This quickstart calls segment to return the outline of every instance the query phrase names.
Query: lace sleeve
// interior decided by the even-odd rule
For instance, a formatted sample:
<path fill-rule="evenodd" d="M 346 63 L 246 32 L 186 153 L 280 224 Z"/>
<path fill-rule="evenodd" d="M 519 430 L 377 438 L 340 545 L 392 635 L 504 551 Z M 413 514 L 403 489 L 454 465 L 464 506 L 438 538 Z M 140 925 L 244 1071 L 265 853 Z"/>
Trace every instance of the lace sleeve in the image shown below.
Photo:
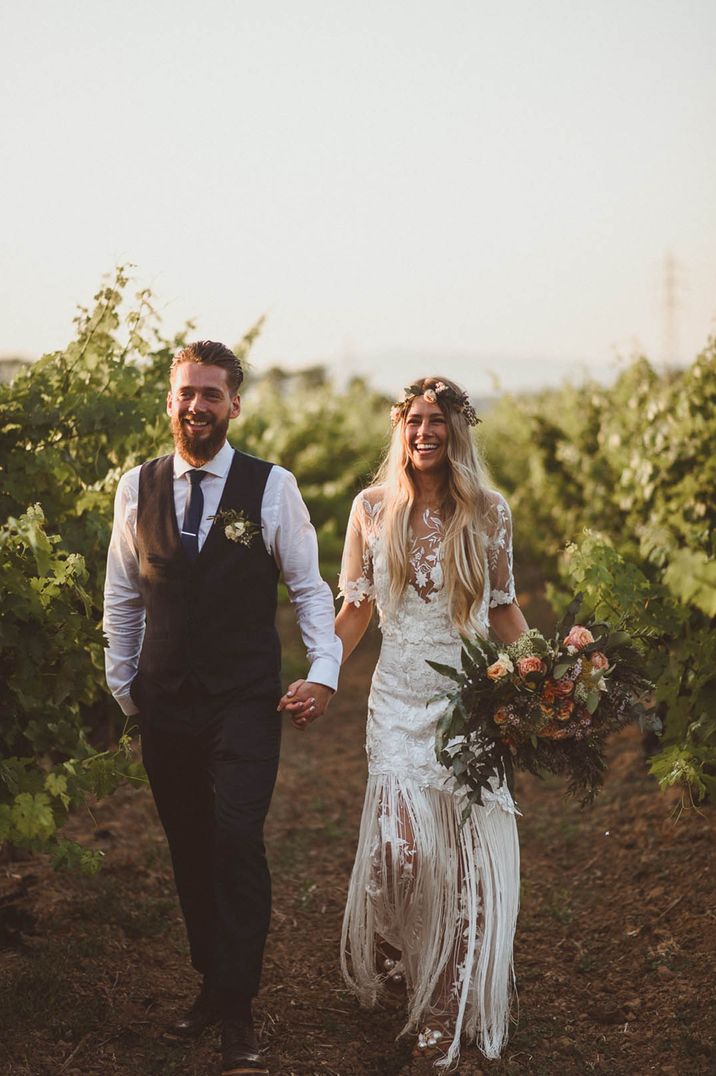
<path fill-rule="evenodd" d="M 509 506 L 501 495 L 496 494 L 493 529 L 488 533 L 487 550 L 490 584 L 490 608 L 508 604 L 516 601 L 513 573 L 512 522 Z"/>
<path fill-rule="evenodd" d="M 353 503 L 348 524 L 339 579 L 339 593 L 346 602 L 359 606 L 365 599 L 374 600 L 375 596 L 374 590 L 372 557 L 368 541 L 368 529 L 367 524 L 370 513 L 370 504 L 364 499 L 364 495 L 360 494 Z"/>

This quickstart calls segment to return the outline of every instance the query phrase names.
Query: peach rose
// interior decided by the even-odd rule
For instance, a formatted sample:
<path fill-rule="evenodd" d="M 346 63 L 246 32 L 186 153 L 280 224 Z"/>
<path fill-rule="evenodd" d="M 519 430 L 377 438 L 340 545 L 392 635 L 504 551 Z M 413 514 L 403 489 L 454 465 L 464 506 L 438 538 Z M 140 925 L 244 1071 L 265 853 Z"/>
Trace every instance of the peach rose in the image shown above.
<path fill-rule="evenodd" d="M 509 673 L 514 672 L 514 665 L 508 656 L 504 654 L 500 654 L 495 662 L 486 669 L 486 674 L 491 680 L 495 681 L 501 679 Z"/>
<path fill-rule="evenodd" d="M 535 673 L 543 674 L 546 670 L 545 664 L 538 656 L 528 656 L 517 660 L 517 670 L 519 674 L 523 678 L 530 674 Z"/>
<path fill-rule="evenodd" d="M 590 655 L 590 662 L 595 669 L 602 670 L 606 670 L 609 666 L 609 659 L 601 652 L 595 652 Z"/>
<path fill-rule="evenodd" d="M 576 625 L 571 628 L 569 633 L 564 640 L 564 645 L 573 647 L 577 650 L 581 650 L 594 640 L 592 633 L 587 629 L 580 625 Z"/>
<path fill-rule="evenodd" d="M 500 725 L 505 724 L 508 720 L 509 714 L 508 710 L 504 707 L 498 707 L 493 714 L 493 720 L 495 723 Z"/>

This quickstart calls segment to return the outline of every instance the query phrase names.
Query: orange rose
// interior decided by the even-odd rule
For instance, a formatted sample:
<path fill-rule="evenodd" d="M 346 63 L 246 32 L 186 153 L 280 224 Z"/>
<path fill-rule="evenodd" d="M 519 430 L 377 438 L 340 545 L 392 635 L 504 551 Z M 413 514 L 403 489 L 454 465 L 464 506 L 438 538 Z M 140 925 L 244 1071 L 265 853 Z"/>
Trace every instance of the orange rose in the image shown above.
<path fill-rule="evenodd" d="M 508 710 L 504 707 L 499 707 L 493 714 L 493 720 L 495 723 L 500 725 L 505 724 L 508 720 L 509 714 Z"/>
<path fill-rule="evenodd" d="M 567 677 L 563 677 L 553 682 L 555 694 L 560 697 L 565 697 L 571 695 L 574 690 L 574 682 Z"/>
<path fill-rule="evenodd" d="M 576 625 L 571 628 L 569 633 L 564 640 L 564 645 L 573 647 L 577 650 L 581 650 L 594 640 L 592 633 L 587 629 L 580 625 Z"/>
<path fill-rule="evenodd" d="M 590 655 L 590 662 L 595 669 L 602 670 L 606 670 L 609 666 L 609 661 L 605 654 L 601 652 L 595 652 Z"/>
<path fill-rule="evenodd" d="M 557 695 L 555 682 L 551 680 L 547 680 L 543 685 L 541 693 L 541 700 L 547 704 L 551 704 L 555 702 Z"/>
<path fill-rule="evenodd" d="M 571 715 L 574 708 L 574 703 L 570 700 L 566 699 L 561 701 L 556 711 L 556 717 L 561 721 L 566 721 Z"/>
<path fill-rule="evenodd" d="M 542 674 L 546 672 L 546 667 L 543 661 L 538 656 L 528 656 L 517 660 L 517 670 L 519 674 L 523 678 L 530 674 L 535 673 Z"/>

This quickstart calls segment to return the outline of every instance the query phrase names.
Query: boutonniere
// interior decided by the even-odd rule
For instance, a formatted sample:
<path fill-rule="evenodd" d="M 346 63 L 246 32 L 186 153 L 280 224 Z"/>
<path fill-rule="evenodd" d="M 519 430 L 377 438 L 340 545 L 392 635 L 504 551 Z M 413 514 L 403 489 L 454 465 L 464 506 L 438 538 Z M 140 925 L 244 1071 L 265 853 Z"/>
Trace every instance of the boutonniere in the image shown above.
<path fill-rule="evenodd" d="M 221 510 L 215 515 L 210 517 L 219 527 L 223 527 L 225 537 L 230 541 L 250 548 L 254 539 L 261 529 L 259 525 L 249 519 L 243 511 L 229 510 Z"/>

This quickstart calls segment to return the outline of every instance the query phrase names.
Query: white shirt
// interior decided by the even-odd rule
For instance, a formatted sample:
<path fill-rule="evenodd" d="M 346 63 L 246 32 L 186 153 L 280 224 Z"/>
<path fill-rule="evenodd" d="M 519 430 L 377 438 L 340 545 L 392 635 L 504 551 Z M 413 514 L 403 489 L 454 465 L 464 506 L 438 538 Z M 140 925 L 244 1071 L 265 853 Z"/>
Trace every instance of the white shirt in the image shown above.
<path fill-rule="evenodd" d="M 333 597 L 330 588 L 320 577 L 316 534 L 293 475 L 282 467 L 274 465 L 268 475 L 261 506 L 261 529 L 265 547 L 277 564 L 295 609 L 298 623 L 310 663 L 308 680 L 336 689 L 342 654 L 342 644 L 335 634 Z M 105 651 L 106 678 L 110 690 L 125 714 L 130 716 L 138 711 L 129 694 L 129 688 L 136 675 L 145 627 L 145 610 L 140 591 L 136 530 L 137 507 L 140 466 L 122 475 L 116 491 L 113 528 L 108 554 L 103 627 L 109 644 Z M 201 485 L 204 505 L 198 540 L 200 550 L 212 525 L 211 516 L 217 512 L 233 457 L 233 449 L 226 441 L 218 454 L 199 469 L 208 473 Z M 187 473 L 193 466 L 175 452 L 174 457 L 174 499 L 178 525 L 181 530 L 190 483 Z"/>

